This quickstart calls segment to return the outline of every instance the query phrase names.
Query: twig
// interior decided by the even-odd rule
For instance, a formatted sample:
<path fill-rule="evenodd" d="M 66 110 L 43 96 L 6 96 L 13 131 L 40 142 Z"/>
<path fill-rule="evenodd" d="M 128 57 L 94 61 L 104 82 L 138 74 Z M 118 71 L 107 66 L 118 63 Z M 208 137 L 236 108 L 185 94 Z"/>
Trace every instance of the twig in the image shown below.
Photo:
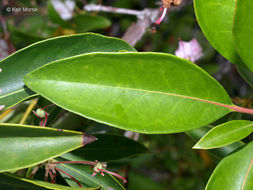
<path fill-rule="evenodd" d="M 144 15 L 143 16 L 143 11 L 134 10 L 130 9 L 118 8 L 107 6 L 91 4 L 84 6 L 84 10 L 89 11 L 87 12 L 93 11 L 106 12 L 122 14 L 134 15 L 138 17 L 139 19 L 139 17 L 143 17 Z"/>
<path fill-rule="evenodd" d="M 29 105 L 22 118 L 20 122 L 18 123 L 20 124 L 24 124 L 28 117 L 32 111 L 32 110 L 35 106 L 37 103 L 37 99 L 34 100 L 33 99 L 30 105 Z"/>
<path fill-rule="evenodd" d="M 89 11 L 98 11 L 116 13 L 123 14 L 132 15 L 136 16 L 138 20 L 137 23 L 133 23 L 128 29 L 122 38 L 123 39 L 133 46 L 141 39 L 151 25 L 151 24 L 155 22 L 159 16 L 160 11 L 158 10 L 160 9 L 145 9 L 141 11 L 128 9 L 110 7 L 108 6 L 97 5 L 92 4 L 84 6 L 84 10 Z"/>
<path fill-rule="evenodd" d="M 56 167 L 55 166 L 55 170 L 59 171 L 59 172 L 63 173 L 69 177 L 78 184 L 79 187 L 82 187 L 82 185 L 72 176 L 66 172 Z"/>

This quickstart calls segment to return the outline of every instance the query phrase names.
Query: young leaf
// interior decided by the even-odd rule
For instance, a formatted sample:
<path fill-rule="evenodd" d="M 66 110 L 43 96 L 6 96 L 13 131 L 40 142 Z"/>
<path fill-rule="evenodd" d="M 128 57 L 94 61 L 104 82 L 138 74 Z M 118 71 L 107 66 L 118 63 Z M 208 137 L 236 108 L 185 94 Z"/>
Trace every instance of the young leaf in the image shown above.
<path fill-rule="evenodd" d="M 16 189 L 23 190 L 46 190 L 50 189 L 51 190 L 95 190 L 99 188 L 99 186 L 96 188 L 76 188 L 65 186 L 54 184 L 37 180 L 35 180 L 23 178 L 20 177 L 12 174 L 6 173 L 0 173 L 0 185 L 1 189 L 16 190 Z"/>
<path fill-rule="evenodd" d="M 235 142 L 226 146 L 224 146 L 219 148 L 213 149 L 209 149 L 208 152 L 209 152 L 213 155 L 220 159 L 221 159 L 237 149 L 243 146 L 245 144 L 241 141 L 236 141 L 238 142 Z M 213 128 L 210 127 L 204 127 L 196 129 L 189 131 L 187 131 L 186 134 L 191 137 L 194 141 L 194 142 L 198 142 L 198 141 Z"/>
<path fill-rule="evenodd" d="M 207 185 L 206 190 L 241 190 L 248 190 L 253 189 L 253 182 L 252 184 L 253 176 L 253 142 L 251 142 L 245 146 L 241 149 L 224 158 L 218 165 L 211 176 L 209 180 Z"/>
<path fill-rule="evenodd" d="M 32 72 L 25 77 L 25 83 L 30 88 L 61 107 L 73 112 L 89 118 L 119 128 L 144 133 L 171 133 L 180 132 L 203 126 L 223 116 L 231 111 L 228 107 L 232 106 L 232 102 L 222 86 L 205 72 L 194 64 L 190 62 L 168 54 L 152 53 L 93 53 L 53 62 Z"/>
<path fill-rule="evenodd" d="M 102 187 L 102 190 L 112 190 L 110 189 L 119 190 L 124 190 L 125 188 L 112 176 L 110 174 L 104 173 L 104 176 L 97 174 L 96 176 L 92 176 L 93 171 L 94 172 L 93 168 L 90 167 L 90 165 L 72 164 L 58 164 L 57 167 L 73 176 L 83 187 L 88 187 L 93 188 L 98 186 Z M 66 175 L 62 173 L 60 173 L 62 176 L 71 187 L 78 187 L 78 185 Z M 58 161 L 62 161 L 61 159 L 57 158 L 56 160 Z"/>
<path fill-rule="evenodd" d="M 95 140 L 95 137 L 83 134 L 83 133 L 65 130 L 61 131 L 55 129 L 43 127 L 39 127 L 23 125 L 11 124 L 0 124 L 0 172 L 10 171 L 14 171 L 41 163 L 45 161 L 58 156 L 65 153 L 83 146 Z"/>
<path fill-rule="evenodd" d="M 102 162 L 106 161 L 110 161 L 124 158 L 144 153 L 148 153 L 148 149 L 143 145 L 135 141 L 130 139 L 123 136 L 114 135 L 108 134 L 94 134 L 98 140 L 84 147 L 70 153 L 65 154 L 60 157 L 62 157 L 68 160 L 70 156 L 76 158 L 76 160 L 89 160 L 91 161 L 98 160 Z"/>
<path fill-rule="evenodd" d="M 234 20 L 233 32 L 235 45 L 238 52 L 240 56 L 247 65 L 250 70 L 253 71 L 253 61 L 252 63 L 253 57 L 253 53 L 252 55 L 253 48 L 252 43 L 253 45 L 253 38 L 252 34 L 253 30 L 253 25 L 252 21 L 253 17 L 253 13 L 252 11 L 253 7 L 252 0 L 237 0 L 236 3 L 236 9 L 235 13 Z"/>
<path fill-rule="evenodd" d="M 88 33 L 87 34 L 83 34 L 66 36 L 58 37 L 39 42 L 20 50 L 9 56 L 0 62 L 0 67 L 2 70 L 1 74 L 0 87 L 2 91 L 0 95 L 0 105 L 5 105 L 5 109 L 16 104 L 29 97 L 34 96 L 34 93 L 27 89 L 23 83 L 23 79 L 26 74 L 37 68 L 38 68 L 47 63 L 60 59 L 77 55 L 93 52 L 118 52 L 122 50 L 131 51 L 136 51 L 125 42 L 119 39 L 106 37 L 101 35 Z"/>
<path fill-rule="evenodd" d="M 230 121 L 228 122 L 215 127 L 211 130 L 204 136 L 203 136 L 193 148 L 198 149 L 211 149 L 220 147 L 225 146 L 242 139 L 249 135 L 253 130 L 253 123 L 252 121 L 240 120 L 233 120 L 235 121 Z"/>
<path fill-rule="evenodd" d="M 219 0 L 194 0 L 194 4 L 195 12 L 198 22 L 203 32 L 208 40 L 215 49 L 222 55 L 230 61 L 235 64 L 243 65 L 243 64 L 235 48 L 234 47 L 232 35 L 233 17 L 235 6 L 235 0 L 227 0 L 223 1 Z M 221 18 L 223 19 L 216 19 Z"/>

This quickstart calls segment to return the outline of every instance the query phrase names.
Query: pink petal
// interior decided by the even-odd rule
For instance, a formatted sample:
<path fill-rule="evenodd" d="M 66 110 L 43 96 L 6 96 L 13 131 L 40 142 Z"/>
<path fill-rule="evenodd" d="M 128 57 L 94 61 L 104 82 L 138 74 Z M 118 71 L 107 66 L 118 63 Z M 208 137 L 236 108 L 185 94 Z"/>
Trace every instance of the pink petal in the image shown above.
<path fill-rule="evenodd" d="M 0 105 L 0 111 L 4 109 L 5 107 L 5 105 Z"/>
<path fill-rule="evenodd" d="M 190 60 L 190 61 L 194 62 L 201 58 L 203 55 L 202 51 L 202 47 L 199 45 L 198 41 L 194 38 L 189 42 L 185 42 L 180 40 L 179 43 L 178 49 L 176 50 L 175 55 L 184 59 Z"/>

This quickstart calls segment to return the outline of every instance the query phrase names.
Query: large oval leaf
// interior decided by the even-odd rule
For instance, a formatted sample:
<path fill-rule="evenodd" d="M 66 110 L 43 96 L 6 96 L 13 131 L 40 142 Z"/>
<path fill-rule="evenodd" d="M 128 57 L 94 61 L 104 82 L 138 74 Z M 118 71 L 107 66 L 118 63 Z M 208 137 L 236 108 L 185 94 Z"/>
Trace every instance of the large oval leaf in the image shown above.
<path fill-rule="evenodd" d="M 69 157 L 76 158 L 76 160 L 89 160 L 91 161 L 98 160 L 102 162 L 107 161 L 111 161 L 128 157 L 133 156 L 144 153 L 148 153 L 148 149 L 143 145 L 135 141 L 130 139 L 123 136 L 108 134 L 95 134 L 95 135 L 98 140 L 95 141 L 95 142 L 85 146 L 86 147 L 70 152 L 72 153 L 67 153 L 61 156 L 62 157 L 66 159 L 69 159 Z"/>
<path fill-rule="evenodd" d="M 233 120 L 235 121 L 230 121 L 228 122 L 215 127 L 211 130 L 204 136 L 203 136 L 193 148 L 200 149 L 211 149 L 220 147 L 225 146 L 232 143 L 240 140 L 248 136 L 253 130 L 253 123 L 252 121 L 242 120 Z"/>
<path fill-rule="evenodd" d="M 60 130 L 50 128 L 42 127 L 29 126 L 13 124 L 0 124 L 0 172 L 9 171 L 16 171 L 16 170 L 32 166 L 58 156 L 65 153 L 75 149 L 81 147 L 89 142 L 92 142 L 96 139 L 92 136 L 89 136 L 79 132 Z"/>
<path fill-rule="evenodd" d="M 236 48 L 240 56 L 244 61 L 250 69 L 252 72 L 253 70 L 253 61 L 252 63 L 253 57 L 253 53 L 252 55 L 253 47 L 253 38 L 252 34 L 253 30 L 253 25 L 252 21 L 253 17 L 253 13 L 252 11 L 253 7 L 252 0 L 237 0 L 236 5 L 236 9 L 235 14 L 233 31 L 234 37 L 234 43 L 235 41 Z"/>
<path fill-rule="evenodd" d="M 222 55 L 226 58 L 233 63 L 243 65 L 243 64 L 234 47 L 232 35 L 233 17 L 235 6 L 235 0 L 194 0 L 194 6 L 197 19 L 200 26 L 207 39 L 216 50 Z"/>
<path fill-rule="evenodd" d="M 252 184 L 253 178 L 253 142 L 251 142 L 240 150 L 233 153 L 222 160 L 217 166 L 208 182 L 206 189 L 207 190 L 249 190 L 253 189 L 253 182 Z"/>
<path fill-rule="evenodd" d="M 58 61 L 54 62 L 31 73 L 25 77 L 25 82 L 31 89 L 47 98 L 56 104 L 66 109 L 84 116 L 109 125 L 127 130 L 135 131 L 143 133 L 168 133 L 179 132 L 203 126 L 223 116 L 231 111 L 230 109 L 214 105 L 218 103 L 232 105 L 231 100 L 221 85 L 193 63 L 167 54 L 151 53 L 94 53 Z"/>
<path fill-rule="evenodd" d="M 26 74 L 39 67 L 43 65 L 52 61 L 68 57 L 86 53 L 95 52 L 117 52 L 122 50 L 131 51 L 136 51 L 125 42 L 119 39 L 106 37 L 101 35 L 88 33 L 86 34 L 81 34 L 77 35 L 65 36 L 54 38 L 39 42 L 20 50 L 9 56 L 0 62 L 0 68 L 2 68 L 0 84 L 0 89 L 3 91 L 0 95 L 0 105 L 5 105 L 5 109 L 25 99 L 34 94 L 34 93 L 28 90 L 23 83 L 23 79 Z"/>

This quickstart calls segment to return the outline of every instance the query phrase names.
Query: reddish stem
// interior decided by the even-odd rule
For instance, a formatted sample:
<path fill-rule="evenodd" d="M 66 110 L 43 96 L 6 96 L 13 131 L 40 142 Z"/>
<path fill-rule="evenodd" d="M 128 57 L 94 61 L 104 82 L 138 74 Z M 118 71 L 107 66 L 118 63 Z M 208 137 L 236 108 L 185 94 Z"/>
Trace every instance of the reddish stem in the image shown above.
<path fill-rule="evenodd" d="M 53 162 L 53 164 L 82 164 L 95 165 L 96 163 L 96 162 L 82 161 L 59 161 L 57 162 Z"/>
<path fill-rule="evenodd" d="M 127 182 L 127 180 L 118 174 L 107 170 L 102 170 L 102 171 L 110 174 L 121 179 L 121 181 L 122 179 L 125 184 Z"/>
<path fill-rule="evenodd" d="M 56 171 L 54 167 L 52 167 L 52 171 L 54 175 L 54 179 L 51 181 L 54 183 L 56 183 L 56 175 L 57 175 Z"/>
<path fill-rule="evenodd" d="M 35 167 L 29 177 L 30 178 L 32 178 L 35 174 L 39 168 L 40 165 L 39 165 Z"/>
<path fill-rule="evenodd" d="M 42 108 L 41 109 L 43 110 L 54 105 L 55 104 L 51 104 L 46 106 Z"/>
<path fill-rule="evenodd" d="M 49 170 L 47 167 L 45 175 L 45 182 L 49 181 L 48 180 L 48 176 Z"/>
<path fill-rule="evenodd" d="M 49 174 L 51 179 L 51 183 L 52 183 L 54 179 L 54 175 L 52 173 L 50 169 L 49 170 Z"/>
<path fill-rule="evenodd" d="M 253 114 L 253 109 L 240 107 L 238 106 L 231 106 L 230 109 L 231 109 L 237 112 L 245 113 L 249 114 Z M 227 107 L 229 108 L 229 106 Z"/>
<path fill-rule="evenodd" d="M 43 124 L 42 122 L 42 126 L 46 126 L 46 124 L 48 119 L 48 115 L 49 114 L 45 113 L 45 119 Z M 42 121 L 43 121 L 43 120 L 42 119 Z"/>
<path fill-rule="evenodd" d="M 68 176 L 73 180 L 80 186 L 78 187 L 82 187 L 82 185 L 72 176 L 66 172 L 56 167 L 55 166 L 55 170 L 56 170 L 63 173 Z"/>
<path fill-rule="evenodd" d="M 158 19 L 158 21 L 157 19 L 155 23 L 158 25 L 161 23 L 165 16 L 167 12 L 167 8 L 162 7 L 160 10 L 161 11 L 163 11 L 162 14 Z"/>
<path fill-rule="evenodd" d="M 201 100 L 204 102 L 210 103 L 215 105 L 227 108 L 237 112 L 245 113 L 249 114 L 253 114 L 253 109 L 240 107 L 235 105 L 228 105 L 220 103 L 207 100 Z"/>
<path fill-rule="evenodd" d="M 41 119 L 43 117 L 41 117 L 33 110 L 31 111 L 35 114 L 34 115 Z"/>

